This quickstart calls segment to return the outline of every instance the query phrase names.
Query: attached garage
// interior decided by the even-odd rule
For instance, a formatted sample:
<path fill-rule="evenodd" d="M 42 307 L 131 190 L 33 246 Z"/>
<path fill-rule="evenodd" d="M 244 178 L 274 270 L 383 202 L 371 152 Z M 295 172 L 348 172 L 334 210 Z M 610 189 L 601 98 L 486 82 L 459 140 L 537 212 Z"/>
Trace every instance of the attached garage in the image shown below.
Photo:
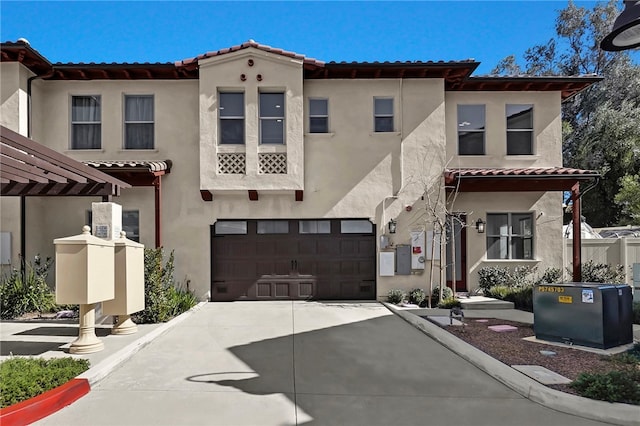
<path fill-rule="evenodd" d="M 220 220 L 211 226 L 211 260 L 212 270 L 211 301 L 312 299 L 327 300 L 335 299 L 350 300 L 375 299 L 376 275 L 375 252 L 376 248 L 374 226 L 369 220 L 346 219 L 342 220 Z"/>

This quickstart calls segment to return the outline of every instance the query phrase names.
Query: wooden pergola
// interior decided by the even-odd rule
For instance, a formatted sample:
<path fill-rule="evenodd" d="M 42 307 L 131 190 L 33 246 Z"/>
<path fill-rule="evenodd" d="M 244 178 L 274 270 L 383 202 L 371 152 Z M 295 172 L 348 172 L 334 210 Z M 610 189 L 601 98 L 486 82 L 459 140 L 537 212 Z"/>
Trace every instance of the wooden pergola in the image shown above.
<path fill-rule="evenodd" d="M 566 191 L 571 193 L 573 221 L 573 281 L 578 283 L 582 281 L 581 266 L 581 228 L 580 209 L 581 183 L 597 184 L 600 174 L 595 171 L 560 167 L 543 168 L 471 168 L 447 169 L 444 173 L 445 184 L 448 192 L 510 192 L 537 191 L 541 192 L 552 191 Z"/>
<path fill-rule="evenodd" d="M 131 188 L 129 184 L 90 167 L 63 154 L 59 153 L 3 126 L 0 126 L 0 196 L 100 196 L 106 201 L 110 200 L 112 196 L 119 196 L 122 188 Z"/>
<path fill-rule="evenodd" d="M 19 196 L 21 200 L 20 225 L 20 251 L 24 257 L 26 241 L 25 227 L 26 217 L 25 211 L 26 207 L 25 199 L 29 196 L 85 196 L 102 197 L 102 201 L 111 201 L 113 196 L 119 196 L 122 188 L 131 188 L 129 184 L 90 167 L 67 156 L 42 145 L 4 126 L 0 126 L 0 196 Z"/>

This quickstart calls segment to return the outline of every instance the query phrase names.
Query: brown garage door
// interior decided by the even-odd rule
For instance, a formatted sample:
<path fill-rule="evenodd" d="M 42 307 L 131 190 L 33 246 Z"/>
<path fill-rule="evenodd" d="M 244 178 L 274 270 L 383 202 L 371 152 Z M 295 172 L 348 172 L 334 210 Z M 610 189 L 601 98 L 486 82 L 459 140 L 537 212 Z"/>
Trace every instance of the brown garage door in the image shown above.
<path fill-rule="evenodd" d="M 315 299 L 375 299 L 375 237 L 373 225 L 367 220 L 221 220 L 211 227 L 212 253 L 212 301 L 246 300 Z"/>

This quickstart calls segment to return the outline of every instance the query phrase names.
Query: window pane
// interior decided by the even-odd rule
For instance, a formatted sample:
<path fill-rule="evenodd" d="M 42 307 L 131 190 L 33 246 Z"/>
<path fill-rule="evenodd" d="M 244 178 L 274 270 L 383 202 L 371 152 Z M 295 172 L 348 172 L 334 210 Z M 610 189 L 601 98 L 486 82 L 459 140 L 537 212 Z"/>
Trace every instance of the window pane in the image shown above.
<path fill-rule="evenodd" d="M 219 93 L 220 106 L 219 108 L 221 117 L 244 117 L 244 93 Z"/>
<path fill-rule="evenodd" d="M 480 130 L 484 131 L 485 127 L 485 105 L 458 105 L 458 131 L 463 132 L 473 130 Z"/>
<path fill-rule="evenodd" d="M 375 98 L 374 101 L 375 115 L 393 115 L 393 99 L 387 98 Z"/>
<path fill-rule="evenodd" d="M 507 104 L 506 107 L 507 129 L 533 129 L 533 105 L 511 105 Z"/>
<path fill-rule="evenodd" d="M 153 123 L 143 123 L 137 124 L 131 123 L 127 123 L 125 127 L 125 149 L 154 149 L 154 133 L 153 135 L 154 128 Z"/>
<path fill-rule="evenodd" d="M 309 104 L 310 102 L 310 116 L 319 115 L 324 116 L 328 116 L 328 103 L 327 99 L 310 99 Z"/>
<path fill-rule="evenodd" d="M 132 211 L 122 211 L 122 228 L 126 233 L 126 238 L 134 241 L 139 242 L 139 211 L 136 210 Z"/>
<path fill-rule="evenodd" d="M 508 259 L 508 237 L 487 237 L 487 259 Z"/>
<path fill-rule="evenodd" d="M 260 93 L 260 117 L 284 117 L 284 93 Z"/>
<path fill-rule="evenodd" d="M 330 220 L 322 220 L 318 221 L 314 220 L 303 220 L 299 222 L 299 234 L 330 234 Z"/>
<path fill-rule="evenodd" d="M 532 259 L 532 238 L 512 237 L 511 242 L 511 259 Z"/>
<path fill-rule="evenodd" d="M 459 132 L 459 155 L 484 155 L 484 132 Z"/>
<path fill-rule="evenodd" d="M 370 221 L 366 220 L 341 220 L 341 233 L 349 234 L 350 233 L 373 233 L 373 225 Z"/>
<path fill-rule="evenodd" d="M 328 133 L 328 117 L 310 117 L 310 127 L 309 129 L 310 133 Z"/>
<path fill-rule="evenodd" d="M 247 221 L 219 221 L 215 223 L 215 233 L 219 235 L 232 234 L 247 234 Z"/>
<path fill-rule="evenodd" d="M 512 214 L 512 234 L 517 235 L 526 236 L 530 236 L 534 233 L 532 229 L 533 219 L 532 214 Z"/>
<path fill-rule="evenodd" d="M 99 122 L 101 118 L 100 96 L 72 96 L 72 122 Z"/>
<path fill-rule="evenodd" d="M 257 221 L 257 234 L 289 234 L 289 221 Z"/>
<path fill-rule="evenodd" d="M 244 119 L 225 119 L 220 121 L 220 127 L 221 137 L 220 144 L 244 144 Z"/>
<path fill-rule="evenodd" d="M 507 155 L 533 155 L 532 145 L 532 141 L 533 135 L 531 131 L 507 131 Z"/>
<path fill-rule="evenodd" d="M 487 220 L 486 231 L 487 235 L 508 235 L 508 214 L 487 214 Z"/>
<path fill-rule="evenodd" d="M 127 95 L 125 98 L 125 121 L 154 121 L 154 113 L 153 96 L 137 96 Z"/>
<path fill-rule="evenodd" d="M 101 124 L 73 124 L 72 129 L 72 140 L 71 149 L 101 149 Z"/>
<path fill-rule="evenodd" d="M 284 144 L 284 120 L 280 119 L 261 119 L 261 143 L 268 144 Z"/>
<path fill-rule="evenodd" d="M 376 117 L 375 120 L 375 132 L 392 132 L 393 130 L 393 117 Z"/>

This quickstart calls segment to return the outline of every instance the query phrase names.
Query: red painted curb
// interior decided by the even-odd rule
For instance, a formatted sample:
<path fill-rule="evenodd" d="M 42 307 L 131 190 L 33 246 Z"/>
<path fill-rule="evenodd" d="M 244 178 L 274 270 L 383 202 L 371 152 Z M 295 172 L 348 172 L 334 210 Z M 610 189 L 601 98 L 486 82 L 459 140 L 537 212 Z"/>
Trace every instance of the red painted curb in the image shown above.
<path fill-rule="evenodd" d="M 3 426 L 21 426 L 30 424 L 52 414 L 70 404 L 85 395 L 90 391 L 90 386 L 87 379 L 78 379 L 76 378 L 62 385 L 44 393 L 38 396 L 2 409 L 0 409 L 0 423 Z"/>

